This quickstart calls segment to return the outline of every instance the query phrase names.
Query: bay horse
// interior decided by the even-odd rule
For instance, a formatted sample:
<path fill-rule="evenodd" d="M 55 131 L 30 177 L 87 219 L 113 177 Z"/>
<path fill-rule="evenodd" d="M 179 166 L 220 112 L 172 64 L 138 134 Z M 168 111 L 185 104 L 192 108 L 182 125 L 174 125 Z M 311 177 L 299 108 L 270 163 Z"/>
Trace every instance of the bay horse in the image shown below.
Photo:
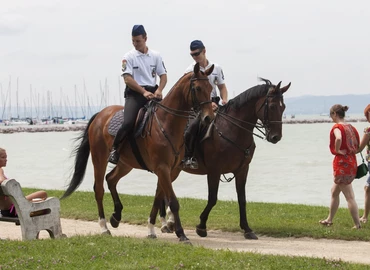
<path fill-rule="evenodd" d="M 245 239 L 259 239 L 248 225 L 246 210 L 246 193 L 245 191 L 249 165 L 252 160 L 256 146 L 254 140 L 254 135 L 263 138 L 261 135 L 253 133 L 255 127 L 264 135 L 268 142 L 275 144 L 281 140 L 282 136 L 282 118 L 285 107 L 283 95 L 290 87 L 290 82 L 287 86 L 280 88 L 281 82 L 275 86 L 268 80 L 260 78 L 265 84 L 255 86 L 245 91 L 229 101 L 226 105 L 219 108 L 211 128 L 212 128 L 209 136 L 197 143 L 195 154 L 199 164 L 198 169 L 182 169 L 188 173 L 202 175 L 207 174 L 208 190 L 208 201 L 206 206 L 200 216 L 200 222 L 196 227 L 196 231 L 199 236 L 203 237 L 207 237 L 207 229 L 206 224 L 210 213 L 212 209 L 216 204 L 221 174 L 233 173 L 234 177 L 228 180 L 231 181 L 235 176 L 235 183 L 238 201 L 240 218 L 240 227 L 244 232 Z M 167 210 L 168 220 L 166 221 L 165 203 L 162 201 L 159 211 L 162 224 L 162 232 L 171 232 L 175 222 L 169 210 Z M 182 168 L 178 168 L 173 173 L 173 179 L 176 179 Z M 158 209 L 153 206 L 152 213 L 157 213 Z"/>
<path fill-rule="evenodd" d="M 139 136 L 136 140 L 136 144 L 148 170 L 152 171 L 158 178 L 157 183 L 165 197 L 169 199 L 169 207 L 173 213 L 176 224 L 175 232 L 181 242 L 190 242 L 185 234 L 180 221 L 179 212 L 180 207 L 172 185 L 173 178 L 172 173 L 173 169 L 178 167 L 184 153 L 184 133 L 188 119 L 195 112 L 200 115 L 202 122 L 207 123 L 214 119 L 214 114 L 209 97 L 212 89 L 207 76 L 212 73 L 214 66 L 212 66 L 204 72 L 200 71 L 199 64 L 196 64 L 193 72 L 183 75 L 177 82 L 162 101 L 155 104 L 146 127 L 146 136 Z M 109 155 L 114 137 L 107 132 L 110 121 L 117 111 L 124 110 L 123 106 L 114 105 L 106 107 L 91 118 L 86 128 L 79 138 L 82 142 L 74 149 L 75 155 L 74 170 L 72 178 L 62 198 L 69 196 L 76 190 L 83 180 L 90 152 L 94 169 L 94 185 L 95 199 L 98 207 L 99 223 L 103 233 L 110 234 L 105 217 L 103 204 L 104 188 L 103 184 Z M 121 219 L 122 206 L 116 187 L 119 180 L 134 168 L 143 170 L 133 153 L 129 140 L 125 140 L 121 145 L 119 163 L 105 176 L 114 204 L 114 212 L 109 220 L 113 227 L 118 227 Z M 155 218 L 148 220 L 154 228 Z M 155 237 L 154 234 L 147 237 Z"/>

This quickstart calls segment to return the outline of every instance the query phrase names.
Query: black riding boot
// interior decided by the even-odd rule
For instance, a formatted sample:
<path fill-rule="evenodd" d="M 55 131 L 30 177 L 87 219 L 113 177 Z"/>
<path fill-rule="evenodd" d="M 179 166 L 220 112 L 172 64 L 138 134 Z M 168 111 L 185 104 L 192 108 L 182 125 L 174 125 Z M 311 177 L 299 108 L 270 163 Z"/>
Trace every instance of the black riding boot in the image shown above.
<path fill-rule="evenodd" d="M 182 162 L 183 164 L 183 168 L 198 169 L 198 163 L 195 157 L 194 158 L 194 153 L 196 138 L 197 137 L 190 133 L 188 133 L 185 140 L 185 154 L 184 158 Z"/>
<path fill-rule="evenodd" d="M 124 125 L 122 125 L 118 131 L 115 137 L 110 154 L 108 160 L 110 163 L 117 164 L 119 160 L 120 155 L 118 150 L 120 144 L 126 136 L 126 132 L 127 133 L 124 128 Z"/>

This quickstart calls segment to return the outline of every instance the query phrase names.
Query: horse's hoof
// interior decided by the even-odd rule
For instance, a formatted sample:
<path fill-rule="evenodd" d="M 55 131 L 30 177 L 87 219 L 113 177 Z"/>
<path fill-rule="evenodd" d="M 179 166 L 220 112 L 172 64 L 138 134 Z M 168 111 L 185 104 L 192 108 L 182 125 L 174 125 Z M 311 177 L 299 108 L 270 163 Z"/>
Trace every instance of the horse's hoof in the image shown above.
<path fill-rule="evenodd" d="M 103 230 L 102 235 L 111 235 L 111 232 L 108 230 L 104 231 Z"/>
<path fill-rule="evenodd" d="M 172 233 L 174 232 L 170 230 L 167 225 L 165 225 L 161 227 L 161 232 L 164 233 Z"/>
<path fill-rule="evenodd" d="M 113 214 L 110 219 L 110 223 L 113 228 L 117 228 L 119 225 L 120 221 L 117 220 L 114 216 Z"/>
<path fill-rule="evenodd" d="M 245 239 L 255 240 L 259 239 L 258 238 L 253 231 L 249 232 L 245 232 L 244 235 Z"/>
<path fill-rule="evenodd" d="M 181 236 L 179 239 L 180 242 L 184 244 L 191 245 L 192 245 L 192 244 L 189 239 L 185 236 Z"/>
<path fill-rule="evenodd" d="M 171 234 L 172 233 L 175 231 L 175 223 L 173 222 L 167 222 L 167 226 Z"/>
<path fill-rule="evenodd" d="M 66 234 L 62 233 L 61 238 L 68 238 L 68 236 Z"/>
<path fill-rule="evenodd" d="M 150 234 L 146 236 L 148 237 L 146 238 L 151 239 L 155 239 L 158 237 L 154 234 Z"/>
<path fill-rule="evenodd" d="M 205 229 L 199 228 L 197 225 L 196 230 L 196 234 L 197 232 L 198 236 L 202 237 L 206 237 L 207 235 L 207 230 Z"/>

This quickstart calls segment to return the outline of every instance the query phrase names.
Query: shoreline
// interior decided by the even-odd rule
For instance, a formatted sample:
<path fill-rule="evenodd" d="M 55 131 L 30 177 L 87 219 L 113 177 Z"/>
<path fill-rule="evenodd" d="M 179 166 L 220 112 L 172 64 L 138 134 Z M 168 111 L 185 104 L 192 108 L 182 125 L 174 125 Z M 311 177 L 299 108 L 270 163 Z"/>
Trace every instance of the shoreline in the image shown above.
<path fill-rule="evenodd" d="M 86 124 L 52 124 L 48 125 L 36 125 L 14 126 L 8 126 L 0 125 L 0 134 L 8 134 L 24 132 L 34 133 L 39 132 L 58 132 L 77 131 L 81 131 L 86 128 Z M 332 120 L 329 118 L 325 119 L 283 119 L 283 124 L 307 124 L 328 123 L 332 123 Z M 360 122 L 367 122 L 367 120 L 362 118 L 355 118 L 351 119 L 347 119 L 347 122 L 353 123 Z"/>
<path fill-rule="evenodd" d="M 39 132 L 56 132 L 77 131 L 81 131 L 85 129 L 86 128 L 86 124 L 51 124 L 49 125 L 36 125 L 14 126 L 0 126 L 0 134 L 8 134 L 24 132 L 34 133 Z"/>

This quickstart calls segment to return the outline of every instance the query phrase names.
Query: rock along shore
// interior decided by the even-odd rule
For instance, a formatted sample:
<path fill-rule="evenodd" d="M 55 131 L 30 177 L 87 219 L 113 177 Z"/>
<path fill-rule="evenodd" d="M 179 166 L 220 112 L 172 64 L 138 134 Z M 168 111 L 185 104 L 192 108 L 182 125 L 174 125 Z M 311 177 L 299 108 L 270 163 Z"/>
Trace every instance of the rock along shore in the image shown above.
<path fill-rule="evenodd" d="M 57 132 L 76 131 L 81 131 L 85 129 L 86 128 L 86 124 L 69 124 L 71 125 L 63 124 L 57 124 L 53 125 L 36 125 L 14 126 L 0 126 L 0 133 L 7 134 L 23 132 L 35 133 L 36 132 Z"/>
<path fill-rule="evenodd" d="M 77 131 L 81 131 L 86 128 L 86 124 L 52 124 L 50 125 L 37 125 L 15 126 L 0 126 L 0 133 L 7 134 L 23 132 L 28 132 L 32 133 L 39 132 L 56 132 Z M 332 123 L 332 121 L 329 117 L 324 119 L 283 119 L 283 124 L 304 124 L 325 123 Z M 349 118 L 345 120 L 348 122 L 366 122 L 367 119 Z"/>

